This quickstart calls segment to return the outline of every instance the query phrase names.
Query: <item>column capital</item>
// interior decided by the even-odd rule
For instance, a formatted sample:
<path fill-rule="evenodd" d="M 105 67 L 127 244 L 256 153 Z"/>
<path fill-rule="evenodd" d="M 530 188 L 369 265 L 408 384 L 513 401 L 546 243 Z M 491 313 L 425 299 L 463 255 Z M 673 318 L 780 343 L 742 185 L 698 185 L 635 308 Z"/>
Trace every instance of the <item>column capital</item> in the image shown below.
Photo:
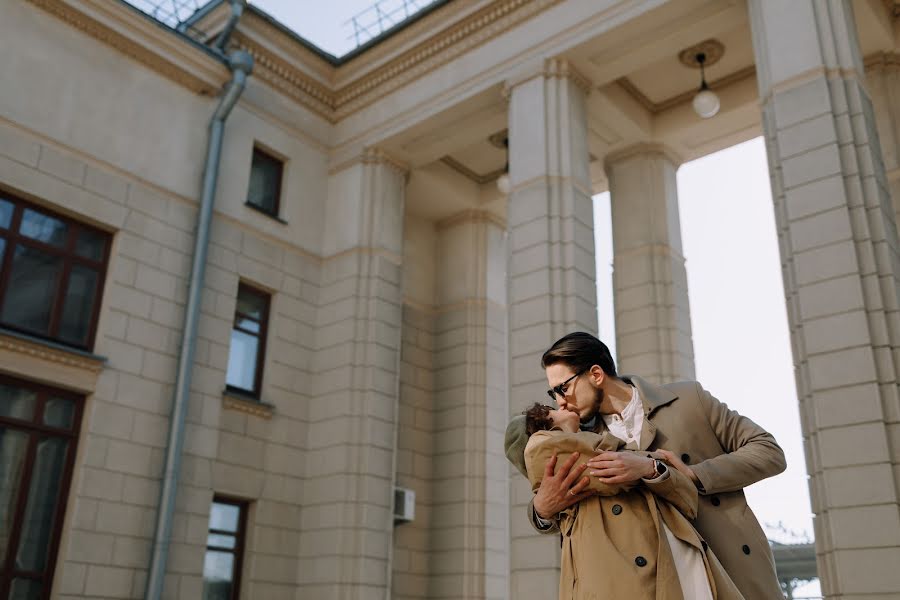
<path fill-rule="evenodd" d="M 608 154 L 604 158 L 604 169 L 608 172 L 615 163 L 620 163 L 631 158 L 641 155 L 652 154 L 657 154 L 661 155 L 671 162 L 672 162 L 676 169 L 685 161 L 679 154 L 669 147 L 663 144 L 656 143 L 642 142 Z"/>
<path fill-rule="evenodd" d="M 529 72 L 507 80 L 504 84 L 501 93 L 504 99 L 508 101 L 513 89 L 518 86 L 540 76 L 546 79 L 564 79 L 569 80 L 586 95 L 591 92 L 593 85 L 590 79 L 583 75 L 569 60 L 561 58 L 552 58 L 544 61 L 543 65 Z"/>
<path fill-rule="evenodd" d="M 392 157 L 388 152 L 376 146 L 366 146 L 355 156 L 341 163 L 331 166 L 328 171 L 329 176 L 358 164 L 368 165 L 373 164 L 379 164 L 387 166 L 405 178 L 410 174 L 410 167 L 405 163 Z"/>
<path fill-rule="evenodd" d="M 461 211 L 441 220 L 436 223 L 436 230 L 441 231 L 460 225 L 467 224 L 475 224 L 484 223 L 493 225 L 505 231 L 507 224 L 505 219 L 493 213 L 483 210 L 471 209 Z"/>

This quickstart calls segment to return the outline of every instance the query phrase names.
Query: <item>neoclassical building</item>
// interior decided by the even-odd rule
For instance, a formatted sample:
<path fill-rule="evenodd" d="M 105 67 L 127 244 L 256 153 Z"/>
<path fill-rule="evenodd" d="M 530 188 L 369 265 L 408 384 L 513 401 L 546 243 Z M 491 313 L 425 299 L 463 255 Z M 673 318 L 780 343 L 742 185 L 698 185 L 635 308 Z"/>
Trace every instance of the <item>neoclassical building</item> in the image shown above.
<path fill-rule="evenodd" d="M 558 556 L 556 540 L 533 534 L 524 512 L 531 491 L 506 463 L 501 442 L 508 417 L 545 390 L 538 356 L 566 331 L 598 329 L 591 195 L 611 191 L 617 343 L 621 369 L 659 381 L 693 377 L 694 366 L 675 177 L 679 164 L 762 134 L 766 140 L 815 524 L 818 572 L 827 598 L 900 598 L 900 259 L 894 213 L 900 199 L 900 4 L 879 0 L 455 0 L 434 5 L 340 59 L 324 54 L 257 8 L 213 0 L 176 30 L 118 0 L 1 0 L 0 5 L 0 525 L 0 599 L 322 599 L 555 598 Z M 695 63 L 702 52 L 707 83 L 722 103 L 717 116 L 701 119 L 691 105 L 702 77 Z M 496 185 L 508 170 L 508 194 Z"/>

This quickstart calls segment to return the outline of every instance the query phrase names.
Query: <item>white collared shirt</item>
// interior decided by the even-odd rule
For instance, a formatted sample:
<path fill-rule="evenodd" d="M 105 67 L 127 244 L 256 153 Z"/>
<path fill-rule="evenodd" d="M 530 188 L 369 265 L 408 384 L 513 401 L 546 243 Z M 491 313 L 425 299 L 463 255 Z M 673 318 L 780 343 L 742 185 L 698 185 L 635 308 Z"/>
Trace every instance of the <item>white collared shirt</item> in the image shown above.
<path fill-rule="evenodd" d="M 621 414 L 601 414 L 603 419 L 611 434 L 625 442 L 625 448 L 633 450 L 639 447 L 640 438 L 644 423 L 644 411 L 637 388 L 632 386 L 632 396 L 630 402 L 623 410 Z"/>

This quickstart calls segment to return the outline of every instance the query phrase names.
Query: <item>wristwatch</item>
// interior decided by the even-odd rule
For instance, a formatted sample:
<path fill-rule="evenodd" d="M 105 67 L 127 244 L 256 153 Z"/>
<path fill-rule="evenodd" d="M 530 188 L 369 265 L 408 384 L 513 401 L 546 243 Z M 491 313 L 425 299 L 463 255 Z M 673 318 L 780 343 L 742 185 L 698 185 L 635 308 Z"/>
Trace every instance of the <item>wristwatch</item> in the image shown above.
<path fill-rule="evenodd" d="M 655 479 L 663 475 L 667 472 L 667 468 L 664 462 L 658 459 L 654 459 L 654 468 L 655 474 L 652 479 Z"/>

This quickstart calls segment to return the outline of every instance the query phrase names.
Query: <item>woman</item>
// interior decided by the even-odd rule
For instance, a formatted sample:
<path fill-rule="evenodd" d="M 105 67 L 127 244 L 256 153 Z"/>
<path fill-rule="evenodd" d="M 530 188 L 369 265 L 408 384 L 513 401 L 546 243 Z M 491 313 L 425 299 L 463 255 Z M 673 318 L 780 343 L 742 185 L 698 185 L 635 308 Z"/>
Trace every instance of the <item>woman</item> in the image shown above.
<path fill-rule="evenodd" d="M 688 477 L 674 469 L 658 465 L 658 471 L 639 481 L 629 484 L 609 485 L 592 478 L 590 488 L 596 495 L 586 499 L 560 514 L 560 530 L 563 537 L 559 599 L 584 600 L 596 599 L 625 600 L 744 600 L 740 593 L 689 521 L 697 515 L 698 499 L 696 487 Z M 524 454 L 528 476 L 534 491 L 539 487 L 548 460 L 555 454 L 562 463 L 572 452 L 579 452 L 581 464 L 598 451 L 621 450 L 625 443 L 608 432 L 598 433 L 579 431 L 579 414 L 536 404 L 525 412 L 528 439 Z M 666 453 L 641 453 L 662 460 Z"/>

